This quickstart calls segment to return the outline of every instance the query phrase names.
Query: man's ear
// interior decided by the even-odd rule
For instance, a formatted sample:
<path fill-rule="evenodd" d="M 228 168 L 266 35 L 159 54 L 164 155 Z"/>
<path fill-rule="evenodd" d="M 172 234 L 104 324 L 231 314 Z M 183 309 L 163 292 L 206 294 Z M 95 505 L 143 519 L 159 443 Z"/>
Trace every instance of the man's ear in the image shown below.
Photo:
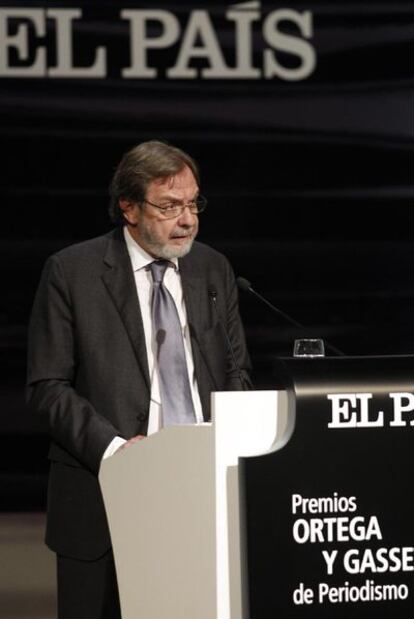
<path fill-rule="evenodd" d="M 128 224 L 132 226 L 136 226 L 138 222 L 139 214 L 139 207 L 137 203 L 129 200 L 123 199 L 119 199 L 119 208 L 121 209 L 124 218 Z"/>

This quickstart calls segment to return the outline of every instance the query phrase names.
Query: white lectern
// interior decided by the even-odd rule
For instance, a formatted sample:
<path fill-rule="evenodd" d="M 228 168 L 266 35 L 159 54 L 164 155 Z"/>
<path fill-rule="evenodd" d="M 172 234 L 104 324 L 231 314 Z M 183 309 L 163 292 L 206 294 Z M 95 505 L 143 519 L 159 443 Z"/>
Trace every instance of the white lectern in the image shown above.
<path fill-rule="evenodd" d="M 249 392 L 222 392 L 212 394 L 212 423 L 195 426 L 180 426 L 166 428 L 103 462 L 99 477 L 108 518 L 115 558 L 123 619 L 243 619 L 246 615 L 244 572 L 245 567 L 240 508 L 238 458 L 274 452 L 285 443 L 290 431 L 286 391 L 253 391 Z"/>

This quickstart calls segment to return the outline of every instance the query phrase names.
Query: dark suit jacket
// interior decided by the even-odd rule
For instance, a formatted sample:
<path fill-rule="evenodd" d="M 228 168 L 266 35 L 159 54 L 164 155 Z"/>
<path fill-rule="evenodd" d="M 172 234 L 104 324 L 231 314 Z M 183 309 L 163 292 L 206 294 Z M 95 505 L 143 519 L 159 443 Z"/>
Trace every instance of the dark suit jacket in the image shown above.
<path fill-rule="evenodd" d="M 52 549 L 66 556 L 87 559 L 97 558 L 109 550 L 110 540 L 97 475 L 103 453 L 116 434 L 127 439 L 147 431 L 150 394 L 150 384 L 143 326 L 133 273 L 122 231 L 116 230 L 106 235 L 62 250 L 47 260 L 35 300 L 29 330 L 28 376 L 28 400 L 33 409 L 48 417 L 52 442 L 49 457 L 52 462 L 49 480 L 47 542 Z M 191 335 L 195 368 L 205 420 L 210 416 L 209 403 L 210 391 L 242 388 L 224 333 L 225 328 L 233 346 L 246 388 L 250 386 L 248 375 L 249 361 L 238 309 L 237 292 L 232 270 L 225 257 L 205 245 L 195 242 L 190 254 L 179 261 L 182 282 Z M 209 296 L 211 289 L 216 290 L 219 321 Z"/>

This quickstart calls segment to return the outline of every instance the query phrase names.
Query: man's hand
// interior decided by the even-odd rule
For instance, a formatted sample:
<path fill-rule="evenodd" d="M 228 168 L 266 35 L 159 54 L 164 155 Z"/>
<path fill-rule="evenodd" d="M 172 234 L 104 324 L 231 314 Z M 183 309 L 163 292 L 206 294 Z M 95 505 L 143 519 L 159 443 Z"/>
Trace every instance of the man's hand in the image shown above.
<path fill-rule="evenodd" d="M 132 445 L 146 438 L 146 436 L 144 435 L 136 435 L 121 445 L 118 450 L 119 451 Z"/>

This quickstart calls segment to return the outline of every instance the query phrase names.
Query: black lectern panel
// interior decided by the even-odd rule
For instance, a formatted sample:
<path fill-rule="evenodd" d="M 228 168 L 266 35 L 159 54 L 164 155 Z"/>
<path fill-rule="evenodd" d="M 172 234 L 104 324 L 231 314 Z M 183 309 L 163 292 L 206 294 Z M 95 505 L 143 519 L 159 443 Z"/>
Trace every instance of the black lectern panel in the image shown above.
<path fill-rule="evenodd" d="M 275 381 L 286 381 L 295 411 L 289 440 L 280 450 L 267 456 L 243 459 L 243 481 L 246 500 L 246 517 L 250 610 L 250 619 L 325 618 L 374 618 L 412 619 L 414 610 L 414 484 L 414 356 L 385 358 L 295 359 L 278 361 L 275 365 Z"/>

